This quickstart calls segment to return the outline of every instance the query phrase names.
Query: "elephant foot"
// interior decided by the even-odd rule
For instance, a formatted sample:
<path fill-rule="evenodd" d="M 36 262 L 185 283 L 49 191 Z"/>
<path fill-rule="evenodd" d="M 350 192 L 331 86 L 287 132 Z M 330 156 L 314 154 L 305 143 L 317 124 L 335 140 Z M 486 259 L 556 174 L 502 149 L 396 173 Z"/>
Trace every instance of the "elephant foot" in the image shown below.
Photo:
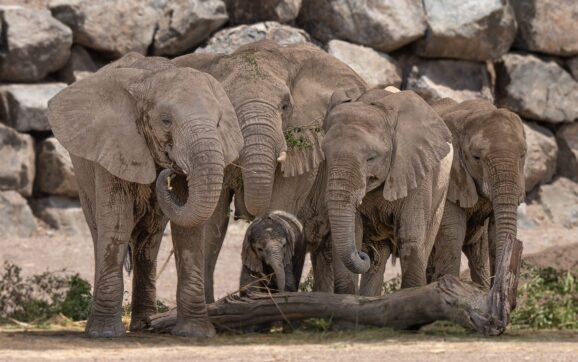
<path fill-rule="evenodd" d="M 207 317 L 198 319 L 178 319 L 175 327 L 171 330 L 171 334 L 177 336 L 189 337 L 208 338 L 213 337 L 217 334 L 214 327 Z"/>
<path fill-rule="evenodd" d="M 109 338 L 122 337 L 126 335 L 126 331 L 124 325 L 120 316 L 116 316 L 112 317 L 90 317 L 87 323 L 85 330 L 85 336 L 92 338 Z"/>
<path fill-rule="evenodd" d="M 129 328 L 130 331 L 133 332 L 143 331 L 147 327 L 147 323 L 148 317 L 146 316 L 137 316 L 133 315 L 132 317 L 131 315 L 131 320 Z"/>

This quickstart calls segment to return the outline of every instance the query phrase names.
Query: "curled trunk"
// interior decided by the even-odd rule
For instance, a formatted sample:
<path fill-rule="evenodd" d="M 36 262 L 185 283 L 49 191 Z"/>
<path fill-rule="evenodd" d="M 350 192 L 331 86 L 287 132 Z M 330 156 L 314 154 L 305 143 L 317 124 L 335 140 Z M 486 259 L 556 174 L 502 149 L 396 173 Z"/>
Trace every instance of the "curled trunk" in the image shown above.
<path fill-rule="evenodd" d="M 171 221 L 183 227 L 194 227 L 207 221 L 213 213 L 219 198 L 222 187 L 224 171 L 224 160 L 218 137 L 212 132 L 206 132 L 200 137 L 190 137 L 190 146 L 186 146 L 188 157 L 184 159 L 181 166 L 186 174 L 186 178 L 181 175 L 177 175 L 173 169 L 164 169 L 159 175 L 156 182 L 157 199 L 162 210 Z"/>
<path fill-rule="evenodd" d="M 370 257 L 365 253 L 357 250 L 355 240 L 355 221 L 358 190 L 364 190 L 364 186 L 362 181 L 364 178 L 347 170 L 327 165 L 331 171 L 328 180 L 328 185 L 326 195 L 326 202 L 331 230 L 331 235 L 336 253 L 347 269 L 354 273 L 361 274 L 367 272 L 370 266 Z"/>

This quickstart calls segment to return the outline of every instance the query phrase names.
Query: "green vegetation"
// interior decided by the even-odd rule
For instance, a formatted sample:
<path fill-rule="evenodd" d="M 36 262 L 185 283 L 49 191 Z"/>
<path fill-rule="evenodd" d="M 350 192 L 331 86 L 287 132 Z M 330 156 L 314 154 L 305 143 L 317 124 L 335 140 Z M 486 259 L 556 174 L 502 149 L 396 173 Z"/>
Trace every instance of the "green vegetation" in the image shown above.
<path fill-rule="evenodd" d="M 90 284 L 77 274 L 73 275 L 67 274 L 63 271 L 55 272 L 46 272 L 26 278 L 21 277 L 21 268 L 5 261 L 3 271 L 0 275 L 0 320 L 15 320 L 28 323 L 42 323 L 54 316 L 61 314 L 74 321 L 85 320 L 89 315 L 91 301 Z"/>
<path fill-rule="evenodd" d="M 540 268 L 523 263 L 522 268 L 521 282 L 518 289 L 517 306 L 512 316 L 512 324 L 537 329 L 578 329 L 578 284 L 575 276 L 569 271 L 558 271 L 552 268 Z"/>
<path fill-rule="evenodd" d="M 285 137 L 288 149 L 294 149 L 301 150 L 312 146 L 311 141 L 304 136 L 302 132 L 301 128 L 293 128 L 285 131 Z"/>

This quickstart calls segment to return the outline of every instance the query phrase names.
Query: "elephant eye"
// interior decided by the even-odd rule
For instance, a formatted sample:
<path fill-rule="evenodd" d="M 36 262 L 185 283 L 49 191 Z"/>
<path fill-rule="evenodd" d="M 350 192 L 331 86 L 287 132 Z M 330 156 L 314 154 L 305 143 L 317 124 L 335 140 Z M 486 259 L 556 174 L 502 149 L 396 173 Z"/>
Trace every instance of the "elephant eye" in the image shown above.
<path fill-rule="evenodd" d="M 377 156 L 372 156 L 368 158 L 367 161 L 367 162 L 371 162 L 377 159 Z"/>
<path fill-rule="evenodd" d="M 172 122 L 168 117 L 163 117 L 162 116 L 161 121 L 165 126 L 170 126 Z"/>
<path fill-rule="evenodd" d="M 480 156 L 478 156 L 474 155 L 473 158 L 477 161 L 479 161 L 481 159 Z"/>

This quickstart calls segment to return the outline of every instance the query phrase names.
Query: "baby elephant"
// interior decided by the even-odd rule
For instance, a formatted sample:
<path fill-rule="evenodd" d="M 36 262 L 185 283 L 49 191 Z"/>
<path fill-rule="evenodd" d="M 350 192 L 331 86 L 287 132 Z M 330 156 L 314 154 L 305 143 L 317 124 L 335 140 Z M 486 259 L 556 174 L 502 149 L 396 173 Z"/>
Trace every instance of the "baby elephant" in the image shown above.
<path fill-rule="evenodd" d="M 306 246 L 302 232 L 302 226 L 295 216 L 283 211 L 272 211 L 254 220 L 248 229 L 245 236 L 242 249 L 242 256 L 243 266 L 240 281 L 240 285 L 242 289 L 249 285 L 255 292 L 261 287 L 283 291 L 297 291 L 303 267 L 306 251 Z M 275 278 L 271 278 L 269 282 L 262 277 L 273 274 Z M 263 278 L 263 280 L 256 283 L 256 281 Z"/>

